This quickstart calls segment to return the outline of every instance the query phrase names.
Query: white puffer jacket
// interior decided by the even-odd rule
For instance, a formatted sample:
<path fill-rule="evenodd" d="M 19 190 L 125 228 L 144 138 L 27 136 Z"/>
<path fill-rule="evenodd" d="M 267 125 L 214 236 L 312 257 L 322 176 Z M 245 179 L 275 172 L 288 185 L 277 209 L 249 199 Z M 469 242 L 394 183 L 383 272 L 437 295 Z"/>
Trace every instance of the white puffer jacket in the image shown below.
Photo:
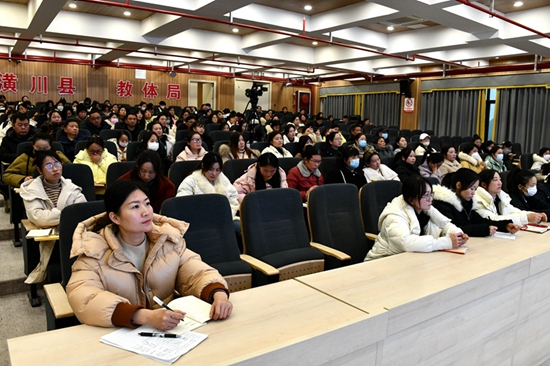
<path fill-rule="evenodd" d="M 365 258 L 366 261 L 380 258 L 397 254 L 404 252 L 430 252 L 439 250 L 452 248 L 452 242 L 448 235 L 454 233 L 462 233 L 461 229 L 452 224 L 450 219 L 441 214 L 438 210 L 433 207 L 423 212 L 431 218 L 425 228 L 426 235 L 421 235 L 422 229 L 418 220 L 414 209 L 410 204 L 406 203 L 402 195 L 395 198 L 386 207 L 383 211 L 379 219 L 379 225 L 380 232 L 377 237 L 374 245 Z"/>
<path fill-rule="evenodd" d="M 213 183 L 212 183 L 205 177 L 201 170 L 195 170 L 192 174 L 186 177 L 179 186 L 176 196 L 178 197 L 183 196 L 205 194 L 221 194 L 227 197 L 231 207 L 233 218 L 237 219 L 236 215 L 238 210 L 239 210 L 238 193 L 236 189 L 226 176 L 221 172 Z"/>
<path fill-rule="evenodd" d="M 23 200 L 27 216 L 31 222 L 40 227 L 51 227 L 59 225 L 60 215 L 63 208 L 76 203 L 86 202 L 86 198 L 82 193 L 81 187 L 77 186 L 69 179 L 61 178 L 61 191 L 58 198 L 56 207 L 48 197 L 43 186 L 42 175 L 36 178 L 25 182 L 21 186 L 20 191 L 20 195 Z"/>
<path fill-rule="evenodd" d="M 502 191 L 497 194 L 500 200 L 499 205 L 499 210 L 501 213 L 499 216 L 493 197 L 483 187 L 478 187 L 475 194 L 473 208 L 481 217 L 490 219 L 495 221 L 502 220 L 512 220 L 514 224 L 520 225 L 524 225 L 528 223 L 527 214 L 531 212 L 521 210 L 511 205 L 511 198 L 506 192 Z"/>

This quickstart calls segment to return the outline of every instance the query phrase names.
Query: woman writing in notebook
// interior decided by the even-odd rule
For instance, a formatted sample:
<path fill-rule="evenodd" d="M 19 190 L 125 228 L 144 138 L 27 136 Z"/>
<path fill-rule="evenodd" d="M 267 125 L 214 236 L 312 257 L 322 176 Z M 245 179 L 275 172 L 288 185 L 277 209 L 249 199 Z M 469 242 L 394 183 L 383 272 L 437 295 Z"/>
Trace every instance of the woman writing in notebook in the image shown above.
<path fill-rule="evenodd" d="M 183 236 L 189 225 L 184 222 L 154 214 L 148 198 L 136 182 L 123 180 L 110 185 L 105 194 L 105 213 L 90 218 L 80 223 L 75 231 L 71 257 L 79 256 L 72 268 L 73 273 L 67 287 L 68 298 L 75 315 L 84 324 L 108 327 L 117 326 L 136 327 L 140 325 L 150 325 L 162 331 L 174 329 L 186 314 L 180 311 L 171 311 L 160 308 L 152 299 L 156 296 L 166 303 L 170 302 L 176 293 L 184 296 L 193 295 L 212 304 L 210 316 L 213 320 L 226 318 L 231 314 L 232 305 L 228 300 L 229 292 L 225 281 L 218 271 L 201 261 L 200 257 L 186 247 Z"/>

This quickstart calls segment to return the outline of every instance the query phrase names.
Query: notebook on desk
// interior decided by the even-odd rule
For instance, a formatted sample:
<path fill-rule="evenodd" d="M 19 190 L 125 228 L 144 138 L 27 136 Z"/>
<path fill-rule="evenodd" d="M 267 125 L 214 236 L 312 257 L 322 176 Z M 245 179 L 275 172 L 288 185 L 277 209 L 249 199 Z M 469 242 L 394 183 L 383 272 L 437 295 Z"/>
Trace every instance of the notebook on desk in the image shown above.
<path fill-rule="evenodd" d="M 545 225 L 530 224 L 526 224 L 520 228 L 520 230 L 538 233 L 544 233 L 550 230 L 550 227 Z"/>

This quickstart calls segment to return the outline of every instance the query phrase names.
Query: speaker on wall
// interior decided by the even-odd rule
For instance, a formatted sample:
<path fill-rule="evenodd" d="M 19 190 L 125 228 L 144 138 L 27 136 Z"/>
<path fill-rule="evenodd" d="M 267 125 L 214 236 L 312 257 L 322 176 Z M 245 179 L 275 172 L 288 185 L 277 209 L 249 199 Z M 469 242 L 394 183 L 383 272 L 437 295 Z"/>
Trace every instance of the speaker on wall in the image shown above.
<path fill-rule="evenodd" d="M 408 98 L 412 97 L 411 88 L 411 80 L 407 79 L 405 80 L 400 80 L 400 93 L 401 95 L 405 95 Z"/>

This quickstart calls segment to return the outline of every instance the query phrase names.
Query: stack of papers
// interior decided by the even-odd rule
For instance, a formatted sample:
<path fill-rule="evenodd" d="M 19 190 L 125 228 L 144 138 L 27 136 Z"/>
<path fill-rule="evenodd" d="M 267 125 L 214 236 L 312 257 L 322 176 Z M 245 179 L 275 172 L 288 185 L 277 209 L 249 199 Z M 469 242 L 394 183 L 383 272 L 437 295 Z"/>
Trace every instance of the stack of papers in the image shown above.
<path fill-rule="evenodd" d="M 101 337 L 100 342 L 133 352 L 166 364 L 171 364 L 183 355 L 191 350 L 208 337 L 208 335 L 194 332 L 187 332 L 183 334 L 178 338 L 142 337 L 138 333 L 143 332 L 158 333 L 158 330 L 150 326 L 142 326 L 136 329 L 123 328 Z"/>
<path fill-rule="evenodd" d="M 494 239 L 495 238 L 511 240 L 516 240 L 516 238 L 515 234 L 508 233 L 504 232 L 500 232 L 498 231 L 493 234 Z"/>
<path fill-rule="evenodd" d="M 142 326 L 136 329 L 132 329 L 124 328 L 103 336 L 100 341 L 107 344 L 142 355 L 149 358 L 168 364 L 173 363 L 180 357 L 195 347 L 209 336 L 206 334 L 196 333 L 191 331 L 204 325 L 210 318 L 210 314 L 211 305 L 204 301 L 193 296 L 186 296 L 171 301 L 168 305 L 172 310 L 180 310 L 186 313 L 185 319 L 179 325 L 166 333 L 182 335 L 180 338 L 144 337 L 137 334 L 142 332 L 147 333 L 163 333 L 158 330 L 150 326 Z"/>

